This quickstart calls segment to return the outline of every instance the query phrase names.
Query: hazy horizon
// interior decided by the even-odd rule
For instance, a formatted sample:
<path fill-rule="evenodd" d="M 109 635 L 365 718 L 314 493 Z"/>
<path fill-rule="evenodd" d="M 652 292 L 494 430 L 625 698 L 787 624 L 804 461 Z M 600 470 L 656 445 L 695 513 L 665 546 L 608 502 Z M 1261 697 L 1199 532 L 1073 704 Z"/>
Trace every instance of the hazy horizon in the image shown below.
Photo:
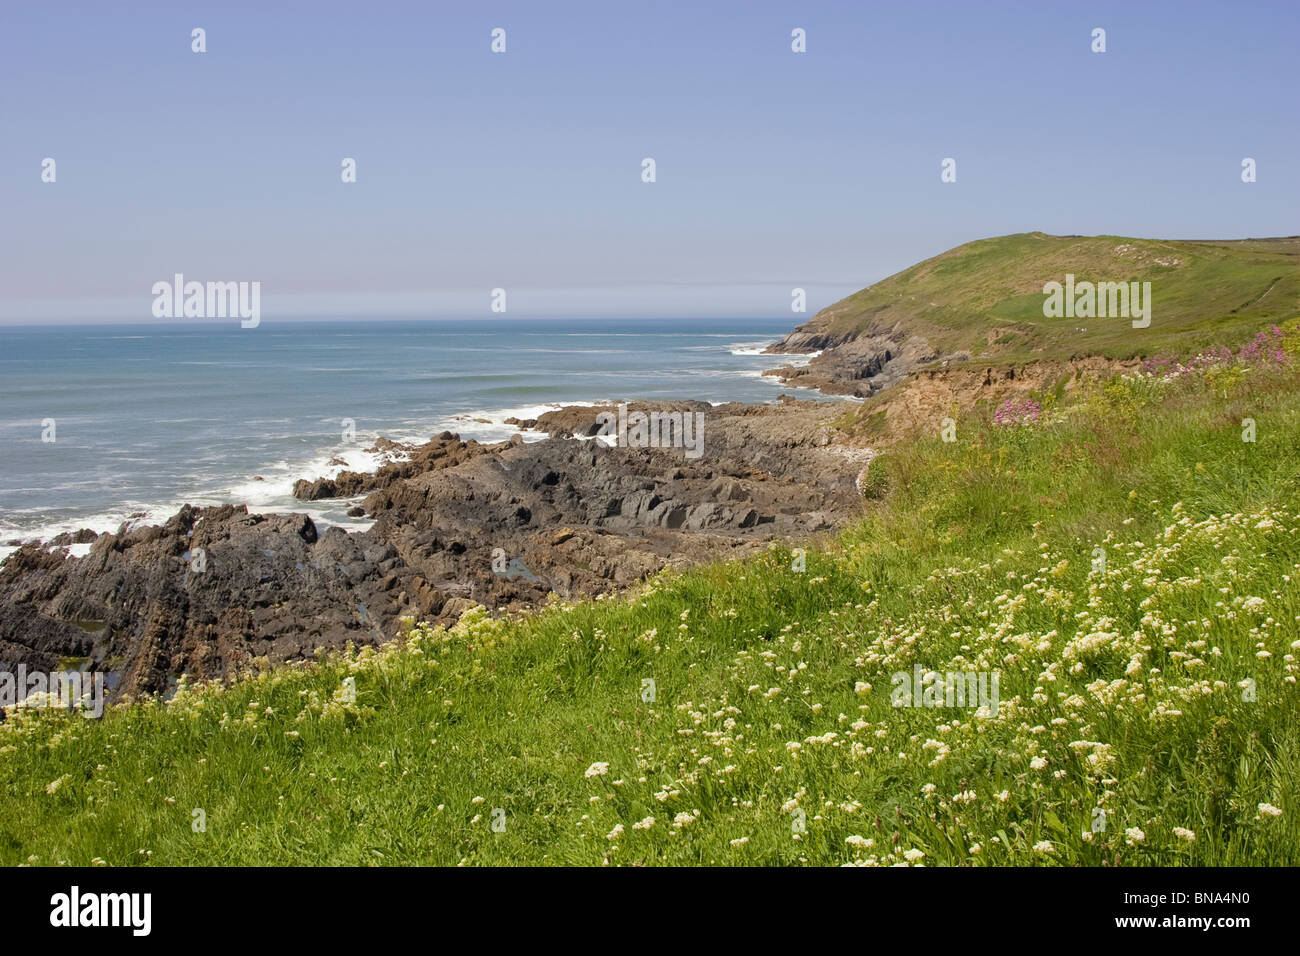
<path fill-rule="evenodd" d="M 1297 5 L 1108 4 L 974 7 L 930 2 L 899 9 L 762 2 L 738 7 L 498 4 L 490 10 L 408 4 L 283 6 L 180 4 L 165 7 L 89 4 L 10 8 L 0 12 L 0 74 L 7 83 L 7 134 L 0 146 L 0 203 L 6 211 L 0 324 L 150 321 L 151 285 L 180 273 L 195 281 L 261 282 L 264 318 L 488 317 L 491 289 L 507 289 L 509 317 L 789 316 L 793 325 L 847 294 L 964 242 L 1017 232 L 1220 239 L 1295 235 L 1300 202 L 1293 95 L 1283 84 L 1300 24 Z M 791 313 L 790 290 L 806 289 L 807 313 Z M 1257 161 L 1257 182 L 1241 182 L 1242 158 Z M 957 181 L 940 182 L 941 161 L 957 160 Z M 506 29 L 506 53 L 491 52 L 493 29 Z M 656 159 L 656 182 L 642 182 L 643 158 Z M 806 53 L 791 51 L 793 29 L 806 30 Z M 1093 29 L 1106 29 L 1106 52 L 1091 51 Z M 343 159 L 356 159 L 356 182 L 341 181 Z M 203 28 L 206 52 L 192 52 L 192 29 Z M 44 159 L 56 160 L 56 181 L 42 182 Z"/>

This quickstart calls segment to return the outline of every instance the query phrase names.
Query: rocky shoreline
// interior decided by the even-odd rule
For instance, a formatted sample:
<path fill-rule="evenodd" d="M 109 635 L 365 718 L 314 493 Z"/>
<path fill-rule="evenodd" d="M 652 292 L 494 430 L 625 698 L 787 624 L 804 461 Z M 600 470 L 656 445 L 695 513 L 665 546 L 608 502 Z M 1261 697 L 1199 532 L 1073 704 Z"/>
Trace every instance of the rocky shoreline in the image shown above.
<path fill-rule="evenodd" d="M 836 333 L 824 331 L 815 317 L 766 348 L 764 354 L 813 354 L 808 364 L 783 366 L 762 373 L 779 378 L 784 384 L 815 389 L 827 394 L 867 398 L 884 389 L 903 382 L 911 373 L 936 362 L 969 358 L 966 354 L 941 355 L 922 338 L 896 328 L 881 334 Z"/>
<path fill-rule="evenodd" d="M 857 514 L 861 500 L 855 486 L 871 451 L 851 446 L 828 423 L 843 412 L 837 404 L 783 398 L 776 404 L 631 403 L 628 410 L 701 414 L 705 429 L 702 455 L 691 458 L 678 447 L 613 447 L 594 437 L 604 407 L 570 406 L 514 426 L 548 433 L 549 440 L 484 444 L 445 432 L 419 447 L 381 441 L 393 460 L 371 473 L 352 472 L 295 484 L 294 496 L 303 501 L 364 498 L 350 510 L 375 521 L 367 531 L 319 530 L 307 514 L 250 514 L 245 506 L 185 507 L 161 525 L 75 535 L 19 548 L 0 567 L 0 670 L 24 663 L 30 671 L 82 666 L 105 671 L 117 695 L 165 692 L 182 673 L 197 679 L 227 678 L 259 664 L 310 658 L 320 648 L 381 643 L 396 635 L 401 617 L 450 623 L 475 603 L 503 612 L 626 588 L 661 569 L 745 554 L 776 540 L 793 542 L 831 530 Z M 90 544 L 85 557 L 69 557 L 68 544 Z"/>
<path fill-rule="evenodd" d="M 445 432 L 418 446 L 381 439 L 368 451 L 385 463 L 373 470 L 295 482 L 292 495 L 301 501 L 343 500 L 351 516 L 374 521 L 366 531 L 320 530 L 307 514 L 250 514 L 245 506 L 184 507 L 162 525 L 60 535 L 50 542 L 24 544 L 0 566 L 0 671 L 23 662 L 32 671 L 84 665 L 107 673 L 117 695 L 163 692 L 183 673 L 199 679 L 227 678 L 256 665 L 311 658 L 318 649 L 381 643 L 397 635 L 402 617 L 450 624 L 474 604 L 506 612 L 628 588 L 661 569 L 744 555 L 778 540 L 793 544 L 833 530 L 860 513 L 862 479 L 875 452 L 831 424 L 845 413 L 841 404 L 782 397 L 772 404 L 682 402 L 630 403 L 626 411 L 702 416 L 706 433 L 699 458 L 680 447 L 613 447 L 598 436 L 600 416 L 614 414 L 615 406 L 566 406 L 528 420 L 506 421 L 521 431 L 506 442 L 482 443 Z M 963 365 L 966 354 L 940 355 L 921 338 L 898 328 L 869 334 L 827 332 L 816 317 L 764 350 L 766 354 L 812 354 L 812 360 L 767 371 L 787 384 L 863 400 L 891 388 L 876 412 L 898 435 L 934 428 L 952 409 L 1056 382 L 1073 383 L 1133 364 L 1091 358 L 982 369 Z M 525 443 L 522 431 L 550 437 Z"/>

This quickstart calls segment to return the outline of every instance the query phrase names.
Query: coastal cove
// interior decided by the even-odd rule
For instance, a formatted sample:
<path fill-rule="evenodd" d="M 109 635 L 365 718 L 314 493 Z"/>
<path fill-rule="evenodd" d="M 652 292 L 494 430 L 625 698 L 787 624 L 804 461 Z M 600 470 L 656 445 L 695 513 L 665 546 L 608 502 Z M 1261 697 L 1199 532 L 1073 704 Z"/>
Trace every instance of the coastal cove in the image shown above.
<path fill-rule="evenodd" d="M 6 480 L 7 495 L 28 507 L 6 508 L 0 642 L 7 654 L 49 670 L 72 663 L 107 672 L 113 694 L 167 691 L 181 672 L 196 678 L 229 678 L 258 659 L 277 663 L 310 657 L 319 649 L 385 642 L 404 618 L 453 622 L 474 604 L 505 612 L 625 588 L 656 572 L 831 531 L 856 513 L 857 484 L 872 453 L 847 444 L 827 425 L 847 404 L 806 389 L 789 389 L 763 372 L 799 356 L 774 359 L 762 352 L 789 325 L 760 322 L 678 323 L 670 320 L 599 329 L 584 323 L 314 323 L 189 333 L 146 327 L 4 331 L 23 348 L 60 344 L 71 376 L 84 375 L 83 404 L 39 414 L 47 384 L 14 376 L 7 385 L 32 418 L 56 423 L 56 442 L 15 437 L 24 452 L 10 467 L 58 470 L 53 458 L 97 462 L 92 473 Z M 60 494 L 81 496 L 81 512 L 49 506 Z M 133 374 L 134 394 L 120 375 L 149 362 L 155 375 Z M 268 417 L 261 389 L 287 396 Z M 38 593 L 52 596 L 53 606 L 29 600 Z"/>
<path fill-rule="evenodd" d="M 563 405 L 615 400 L 689 397 L 706 402 L 772 402 L 784 391 L 779 382 L 760 373 L 783 362 L 758 353 L 792 326 L 787 320 L 476 320 L 287 322 L 266 318 L 259 328 L 183 320 L 153 324 L 0 328 L 0 387 L 6 412 L 0 434 L 10 451 L 0 461 L 0 558 L 12 550 L 14 541 L 47 540 L 85 528 L 100 533 L 116 531 L 122 523 L 162 522 L 183 505 L 249 504 L 251 510 L 293 510 L 292 483 L 330 475 L 341 469 L 372 470 L 386 459 L 366 451 L 378 437 L 419 444 L 446 429 L 482 441 L 502 441 L 519 431 L 504 419 L 529 418 Z M 349 529 L 365 527 L 340 508 L 323 506 L 310 512 L 316 521 Z M 57 424 L 54 442 L 43 441 L 43 420 Z M 803 397 L 818 398 L 816 391 L 783 389 Z"/>

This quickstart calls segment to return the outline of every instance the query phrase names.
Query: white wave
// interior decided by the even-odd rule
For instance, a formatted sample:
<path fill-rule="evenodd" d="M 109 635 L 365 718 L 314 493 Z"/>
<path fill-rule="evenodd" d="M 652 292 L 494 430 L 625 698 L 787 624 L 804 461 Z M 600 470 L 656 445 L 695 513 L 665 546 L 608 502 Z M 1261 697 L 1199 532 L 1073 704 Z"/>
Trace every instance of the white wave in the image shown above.
<path fill-rule="evenodd" d="M 758 356 L 764 354 L 764 349 L 778 340 L 764 340 L 756 342 L 740 342 L 732 343 L 726 346 L 732 355 L 741 356 Z"/>
<path fill-rule="evenodd" d="M 444 430 L 458 433 L 462 439 L 472 438 L 481 442 L 495 442 L 508 440 L 516 433 L 521 434 L 526 442 L 543 440 L 549 437 L 545 432 L 534 429 L 522 429 L 512 424 L 507 424 L 506 419 L 525 421 L 536 419 L 545 413 L 568 407 L 596 407 L 610 402 L 564 401 L 488 410 L 478 410 L 460 413 L 439 419 L 434 433 Z"/>
<path fill-rule="evenodd" d="M 87 516 L 50 521 L 35 527 L 19 530 L 6 523 L 0 527 L 0 539 L 7 541 L 17 539 L 25 542 L 36 540 L 47 542 L 61 534 L 87 529 L 94 531 L 98 534 L 114 533 L 124 525 L 131 527 L 162 523 L 179 509 L 179 503 L 174 506 L 167 504 L 148 505 L 135 502 L 129 502 L 115 508 Z M 0 557 L 6 557 L 18 549 L 14 546 L 6 545 L 0 549 Z M 89 550 L 90 544 L 68 546 L 72 548 Z"/>
<path fill-rule="evenodd" d="M 811 353 L 802 354 L 792 353 L 778 355 L 781 361 L 780 364 L 798 367 L 807 365 L 816 357 L 822 354 L 822 349 Z"/>

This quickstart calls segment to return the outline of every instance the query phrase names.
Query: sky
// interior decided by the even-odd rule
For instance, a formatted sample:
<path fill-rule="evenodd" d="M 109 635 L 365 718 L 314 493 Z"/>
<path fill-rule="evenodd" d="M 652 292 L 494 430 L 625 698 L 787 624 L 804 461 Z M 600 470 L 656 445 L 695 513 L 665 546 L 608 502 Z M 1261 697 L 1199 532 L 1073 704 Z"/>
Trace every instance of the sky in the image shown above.
<path fill-rule="evenodd" d="M 0 0 L 0 323 L 151 319 L 152 285 L 181 272 L 190 281 L 260 281 L 263 315 L 317 317 L 489 317 L 492 289 L 506 289 L 508 317 L 790 316 L 792 288 L 806 288 L 809 312 L 961 242 L 1020 231 L 1175 238 L 1243 238 L 1300 233 L 1300 99 L 1294 58 L 1300 42 L 1300 2 L 1065 3 L 575 2 L 31 3 Z M 1257 182 L 1241 182 L 1242 158 L 1256 160 Z M 341 182 L 343 158 L 356 159 L 357 182 Z M 956 182 L 940 182 L 943 159 L 956 159 Z M 493 29 L 505 29 L 506 53 L 491 52 Z M 791 51 L 793 29 L 806 30 L 806 53 Z M 205 30 L 206 53 L 192 52 L 192 29 Z M 1106 30 L 1106 53 L 1091 51 L 1096 27 Z M 641 181 L 644 158 L 655 159 L 656 182 Z M 44 159 L 55 159 L 55 183 L 41 181 Z"/>

